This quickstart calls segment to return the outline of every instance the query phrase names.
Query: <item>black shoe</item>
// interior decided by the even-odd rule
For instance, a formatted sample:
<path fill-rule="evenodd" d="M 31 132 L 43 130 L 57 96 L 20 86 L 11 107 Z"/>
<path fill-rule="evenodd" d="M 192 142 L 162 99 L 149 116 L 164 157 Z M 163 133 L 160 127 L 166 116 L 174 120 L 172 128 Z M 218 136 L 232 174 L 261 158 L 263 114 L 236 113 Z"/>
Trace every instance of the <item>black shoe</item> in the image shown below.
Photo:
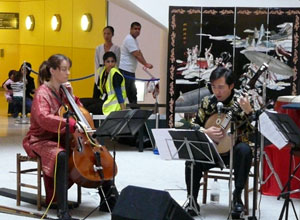
<path fill-rule="evenodd" d="M 100 211 L 110 213 L 108 212 L 112 212 L 112 208 L 114 208 L 110 206 L 110 210 L 109 210 L 107 205 L 106 202 L 104 202 L 100 205 L 99 210 Z"/>
<path fill-rule="evenodd" d="M 99 211 L 108 212 L 112 212 L 113 209 L 117 201 L 118 195 L 113 194 L 115 193 L 110 193 L 109 196 L 106 197 L 106 202 L 104 197 L 103 199 L 103 196 L 99 196 L 101 197 L 100 202 Z M 109 209 L 108 207 L 109 205 Z"/>
<path fill-rule="evenodd" d="M 112 212 L 113 209 L 117 201 L 114 197 L 110 197 L 109 199 L 108 197 L 107 203 L 105 200 L 101 200 L 100 202 L 99 211 L 106 212 Z M 109 209 L 108 207 L 109 205 Z"/>
<path fill-rule="evenodd" d="M 189 202 L 184 208 L 187 213 L 193 217 L 194 216 L 198 216 L 200 212 L 200 206 L 197 202 L 196 205 L 197 209 L 199 213 L 197 213 L 192 207 L 191 209 Z"/>
<path fill-rule="evenodd" d="M 233 210 L 234 212 L 238 212 L 239 213 L 244 211 L 244 205 L 242 201 L 241 196 L 242 191 L 238 190 L 234 190 L 233 195 Z"/>

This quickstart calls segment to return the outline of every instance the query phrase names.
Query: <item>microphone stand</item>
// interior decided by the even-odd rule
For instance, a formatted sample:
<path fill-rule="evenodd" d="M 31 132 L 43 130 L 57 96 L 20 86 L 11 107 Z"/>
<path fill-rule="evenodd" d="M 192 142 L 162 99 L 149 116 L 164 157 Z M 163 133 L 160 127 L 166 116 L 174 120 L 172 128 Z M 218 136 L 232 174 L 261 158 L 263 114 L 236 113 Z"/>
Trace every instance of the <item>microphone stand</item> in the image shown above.
<path fill-rule="evenodd" d="M 59 212 L 59 219 L 62 220 L 78 220 L 76 219 L 71 217 L 70 213 L 69 215 L 68 198 L 68 183 L 69 179 L 68 170 L 68 161 L 70 152 L 69 148 L 69 144 L 70 138 L 69 140 L 70 135 L 69 118 L 72 114 L 65 106 L 66 111 L 63 115 L 63 118 L 66 118 L 66 129 L 65 142 L 66 157 L 64 162 L 65 164 L 64 168 L 65 166 L 64 172 L 65 174 L 64 179 L 65 177 L 64 183 L 65 183 L 63 195 L 63 199 L 64 203 L 62 205 L 61 203 L 62 210 L 60 214 Z"/>
<path fill-rule="evenodd" d="M 259 159 L 260 159 L 258 155 L 257 154 L 260 147 L 259 139 L 258 120 L 258 118 L 261 112 L 260 111 L 256 111 L 252 116 L 254 121 L 255 121 L 255 139 L 254 158 L 254 169 L 253 188 L 253 201 L 252 214 L 253 215 L 248 217 L 248 220 L 257 220 L 256 215 L 257 199 L 257 195 L 258 187 L 256 183 L 257 183 L 257 176 Z"/>
<path fill-rule="evenodd" d="M 235 144 L 236 135 L 235 137 L 236 132 L 236 128 L 235 124 L 236 122 L 236 118 L 234 114 L 231 114 L 230 129 L 231 140 L 231 144 L 229 160 L 229 171 L 230 169 L 229 176 L 229 213 L 231 213 L 231 217 L 232 219 L 234 214 L 235 216 L 235 213 L 233 213 L 232 194 L 232 190 L 233 172 L 233 148 Z"/>

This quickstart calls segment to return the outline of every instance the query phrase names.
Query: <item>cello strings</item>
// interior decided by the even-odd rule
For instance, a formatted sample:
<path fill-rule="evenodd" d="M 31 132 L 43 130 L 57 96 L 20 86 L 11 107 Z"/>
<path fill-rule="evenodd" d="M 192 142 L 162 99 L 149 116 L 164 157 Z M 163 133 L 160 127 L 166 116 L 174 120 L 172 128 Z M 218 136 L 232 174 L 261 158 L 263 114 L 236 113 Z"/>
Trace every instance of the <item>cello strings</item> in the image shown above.
<path fill-rule="evenodd" d="M 78 120 L 76 116 L 74 114 L 74 119 L 76 120 L 76 124 L 77 122 L 78 124 L 84 132 L 89 142 L 95 147 L 99 147 L 100 145 L 94 142 L 95 141 L 91 139 L 87 131 L 87 128 L 80 123 L 78 123 Z"/>

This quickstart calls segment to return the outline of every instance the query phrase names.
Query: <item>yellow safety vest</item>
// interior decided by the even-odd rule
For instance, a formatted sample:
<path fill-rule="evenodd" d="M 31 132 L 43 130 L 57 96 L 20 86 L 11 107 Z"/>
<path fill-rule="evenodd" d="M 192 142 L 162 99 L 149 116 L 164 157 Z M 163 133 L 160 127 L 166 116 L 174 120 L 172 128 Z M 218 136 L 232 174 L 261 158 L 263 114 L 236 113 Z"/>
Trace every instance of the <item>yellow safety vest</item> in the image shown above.
<path fill-rule="evenodd" d="M 107 77 L 107 79 L 105 85 L 107 96 L 107 98 L 102 107 L 102 111 L 104 115 L 107 115 L 113 111 L 117 111 L 121 110 L 121 107 L 119 103 L 118 102 L 117 96 L 114 89 L 113 84 L 113 78 L 116 73 L 121 75 L 123 79 L 121 84 L 121 88 L 122 94 L 124 100 L 124 104 L 127 97 L 125 87 L 125 81 L 123 76 L 120 72 L 116 67 L 115 67 L 111 69 Z M 102 83 L 102 78 L 104 74 L 105 70 L 105 66 L 104 68 L 100 68 L 97 70 L 98 74 L 100 73 L 100 79 L 99 88 L 101 92 L 101 94 L 103 94 Z"/>

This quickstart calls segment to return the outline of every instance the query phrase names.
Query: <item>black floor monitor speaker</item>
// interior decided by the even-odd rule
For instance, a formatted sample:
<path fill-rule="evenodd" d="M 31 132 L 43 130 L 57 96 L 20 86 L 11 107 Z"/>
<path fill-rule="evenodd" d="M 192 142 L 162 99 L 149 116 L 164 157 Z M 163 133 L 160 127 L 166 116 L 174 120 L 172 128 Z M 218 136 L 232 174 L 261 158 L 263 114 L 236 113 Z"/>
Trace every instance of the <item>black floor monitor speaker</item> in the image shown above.
<path fill-rule="evenodd" d="M 128 186 L 122 190 L 117 202 L 112 212 L 112 220 L 193 220 L 193 218 L 172 198 L 168 192 L 133 186 Z"/>

